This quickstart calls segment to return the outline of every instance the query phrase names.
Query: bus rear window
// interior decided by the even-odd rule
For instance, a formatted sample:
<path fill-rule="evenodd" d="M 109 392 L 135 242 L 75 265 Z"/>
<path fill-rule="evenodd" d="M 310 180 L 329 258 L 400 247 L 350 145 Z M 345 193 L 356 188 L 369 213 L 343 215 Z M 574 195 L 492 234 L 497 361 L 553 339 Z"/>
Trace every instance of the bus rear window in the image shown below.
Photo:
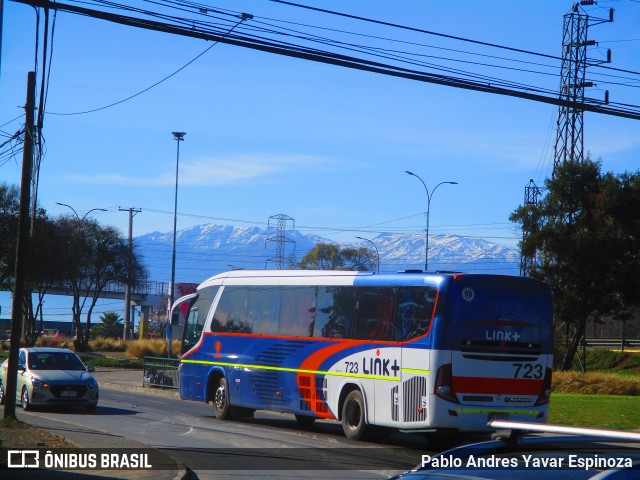
<path fill-rule="evenodd" d="M 552 316 L 549 290 L 543 285 L 524 279 L 505 277 L 470 278 L 454 283 L 446 298 L 452 323 L 451 338 L 455 343 L 473 341 L 550 344 L 552 325 Z"/>

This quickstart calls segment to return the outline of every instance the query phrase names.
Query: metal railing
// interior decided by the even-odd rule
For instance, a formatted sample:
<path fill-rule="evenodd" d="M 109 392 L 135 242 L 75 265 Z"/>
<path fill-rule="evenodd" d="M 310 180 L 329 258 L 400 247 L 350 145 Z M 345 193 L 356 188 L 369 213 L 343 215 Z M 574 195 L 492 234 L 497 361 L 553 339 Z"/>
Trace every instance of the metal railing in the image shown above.
<path fill-rule="evenodd" d="M 143 364 L 143 386 L 179 389 L 179 373 L 178 368 L 180 363 L 179 359 L 156 357 L 144 357 Z"/>
<path fill-rule="evenodd" d="M 623 350 L 626 348 L 640 348 L 640 339 L 636 339 L 606 338 L 587 338 L 582 340 L 586 347 L 602 347 L 615 348 Z"/>

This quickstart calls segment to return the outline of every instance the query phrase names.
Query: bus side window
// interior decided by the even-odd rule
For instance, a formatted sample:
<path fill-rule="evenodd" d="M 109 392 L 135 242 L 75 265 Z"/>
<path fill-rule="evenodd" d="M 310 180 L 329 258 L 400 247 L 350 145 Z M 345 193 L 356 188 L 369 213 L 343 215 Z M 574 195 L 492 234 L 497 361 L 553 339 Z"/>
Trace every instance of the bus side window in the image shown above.
<path fill-rule="evenodd" d="M 250 332 L 256 334 L 277 334 L 279 316 L 281 299 L 281 291 L 280 287 L 253 287 L 250 291 L 249 296 L 248 321 L 251 327 Z"/>
<path fill-rule="evenodd" d="M 335 338 L 348 338 L 351 327 L 351 322 L 355 301 L 353 287 L 323 287 L 319 289 L 316 311 L 315 314 L 314 337 Z"/>
<path fill-rule="evenodd" d="M 403 341 L 411 339 L 424 334 L 428 331 L 434 312 L 437 289 L 433 287 L 403 287 L 398 289 L 396 316 L 394 324 L 394 335 L 396 340 Z"/>
<path fill-rule="evenodd" d="M 391 287 L 358 287 L 356 291 L 357 298 L 356 307 L 354 314 L 352 338 L 366 340 L 377 340 L 390 341 L 395 340 L 392 333 L 396 296 L 395 288 Z"/>
<path fill-rule="evenodd" d="M 282 303 L 278 333 L 282 335 L 295 336 L 310 336 L 310 329 L 314 321 L 315 313 L 314 307 L 315 301 L 315 289 L 312 287 L 284 287 L 282 294 Z"/>
<path fill-rule="evenodd" d="M 223 291 L 214 315 L 211 325 L 211 330 L 215 332 L 244 333 L 251 333 L 251 328 L 247 316 L 249 287 L 238 287 L 232 286 L 230 287 L 225 287 Z"/>

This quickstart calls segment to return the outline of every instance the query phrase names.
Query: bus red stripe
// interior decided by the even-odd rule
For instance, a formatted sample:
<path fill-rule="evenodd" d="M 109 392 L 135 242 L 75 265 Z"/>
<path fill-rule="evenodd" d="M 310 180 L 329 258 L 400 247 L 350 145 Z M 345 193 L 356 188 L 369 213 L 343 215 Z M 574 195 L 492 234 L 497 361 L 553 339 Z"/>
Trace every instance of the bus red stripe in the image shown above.
<path fill-rule="evenodd" d="M 527 379 L 499 378 L 473 377 L 453 376 L 453 386 L 456 393 L 498 394 L 525 395 L 538 395 L 542 389 L 543 380 Z"/>

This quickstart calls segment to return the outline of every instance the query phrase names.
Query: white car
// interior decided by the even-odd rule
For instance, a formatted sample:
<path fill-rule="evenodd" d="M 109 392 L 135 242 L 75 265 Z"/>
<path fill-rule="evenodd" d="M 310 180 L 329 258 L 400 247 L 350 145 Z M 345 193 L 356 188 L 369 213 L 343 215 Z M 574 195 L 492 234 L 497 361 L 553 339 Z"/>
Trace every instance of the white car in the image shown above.
<path fill-rule="evenodd" d="M 91 366 L 87 368 L 73 351 L 67 349 L 34 347 L 19 349 L 16 397 L 16 401 L 20 403 L 25 411 L 35 406 L 58 406 L 63 405 L 84 406 L 87 411 L 94 411 L 97 407 L 99 396 L 99 390 L 97 380 L 89 373 L 95 369 Z M 8 367 L 8 359 L 0 367 L 0 404 L 4 403 L 5 390 Z"/>

